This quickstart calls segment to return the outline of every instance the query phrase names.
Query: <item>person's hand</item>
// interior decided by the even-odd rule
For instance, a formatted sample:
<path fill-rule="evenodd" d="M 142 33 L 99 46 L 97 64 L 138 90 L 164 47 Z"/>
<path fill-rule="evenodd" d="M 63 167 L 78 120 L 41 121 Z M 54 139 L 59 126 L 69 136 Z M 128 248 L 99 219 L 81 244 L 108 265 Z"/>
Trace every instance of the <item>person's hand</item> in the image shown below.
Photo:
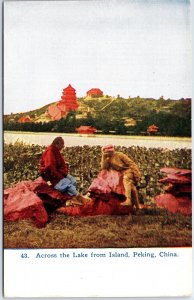
<path fill-rule="evenodd" d="M 140 179 L 139 177 L 135 177 L 134 180 L 135 185 L 137 185 L 139 183 Z"/>
<path fill-rule="evenodd" d="M 110 154 L 108 153 L 104 153 L 103 156 L 104 159 L 110 159 Z"/>

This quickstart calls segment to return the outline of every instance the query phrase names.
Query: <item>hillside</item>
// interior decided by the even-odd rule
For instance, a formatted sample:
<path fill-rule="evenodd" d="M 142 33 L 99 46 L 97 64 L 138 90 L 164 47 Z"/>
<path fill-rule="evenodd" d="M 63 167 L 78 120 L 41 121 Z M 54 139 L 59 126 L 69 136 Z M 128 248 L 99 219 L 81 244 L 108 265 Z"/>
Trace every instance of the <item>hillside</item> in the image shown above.
<path fill-rule="evenodd" d="M 8 115 L 4 115 L 4 121 L 18 121 L 18 119 L 24 116 L 30 116 L 28 117 L 32 118 L 32 123 L 34 118 L 39 117 L 45 114 L 46 113 L 49 106 L 56 103 L 57 102 L 52 102 L 54 103 L 50 103 L 42 107 L 31 111 L 18 113 L 12 113 Z"/>
<path fill-rule="evenodd" d="M 140 97 L 124 99 L 118 96 L 116 98 L 108 96 L 97 98 L 78 98 L 79 107 L 76 112 L 71 112 L 65 117 L 58 121 L 52 121 L 47 112 L 48 108 L 52 103 L 35 110 L 23 113 L 7 115 L 4 116 L 4 126 L 5 130 L 43 131 L 70 132 L 75 132 L 75 128 L 84 125 L 94 126 L 99 131 L 103 133 L 132 134 L 136 134 L 145 133 L 149 125 L 155 124 L 159 127 L 160 135 L 185 136 L 191 136 L 191 99 L 169 100 L 164 100 L 162 96 L 159 100 L 148 98 L 140 98 Z M 19 124 L 18 121 L 23 116 L 29 116 L 30 119 L 28 123 Z"/>

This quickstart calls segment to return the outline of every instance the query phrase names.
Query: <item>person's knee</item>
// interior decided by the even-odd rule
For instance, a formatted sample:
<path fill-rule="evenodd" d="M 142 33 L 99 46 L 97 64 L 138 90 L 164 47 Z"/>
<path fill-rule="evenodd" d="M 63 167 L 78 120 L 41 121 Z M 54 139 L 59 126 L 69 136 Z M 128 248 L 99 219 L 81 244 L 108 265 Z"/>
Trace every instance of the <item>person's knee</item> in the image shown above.
<path fill-rule="evenodd" d="M 73 177 L 73 176 L 68 174 L 66 177 L 67 178 L 68 178 L 73 185 L 76 185 L 77 183 L 75 177 Z"/>
<path fill-rule="evenodd" d="M 58 182 L 55 186 L 54 188 L 58 190 L 59 191 L 63 192 L 71 183 L 71 182 L 68 178 L 64 178 Z"/>
<path fill-rule="evenodd" d="M 78 192 L 75 186 L 74 185 L 70 185 L 67 189 L 67 193 L 73 196 L 77 196 Z"/>
<path fill-rule="evenodd" d="M 133 173 L 131 171 L 127 170 L 128 171 L 124 171 L 123 176 L 129 180 L 132 180 L 133 178 Z"/>
<path fill-rule="evenodd" d="M 123 182 L 129 185 L 133 185 L 133 180 L 127 177 L 129 176 L 125 175 L 123 177 Z"/>

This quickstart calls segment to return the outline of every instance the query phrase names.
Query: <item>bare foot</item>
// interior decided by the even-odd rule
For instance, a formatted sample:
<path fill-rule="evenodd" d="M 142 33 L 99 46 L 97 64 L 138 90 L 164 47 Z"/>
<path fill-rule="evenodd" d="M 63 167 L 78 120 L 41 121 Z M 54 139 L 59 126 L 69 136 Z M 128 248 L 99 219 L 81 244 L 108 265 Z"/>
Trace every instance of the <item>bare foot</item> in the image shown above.
<path fill-rule="evenodd" d="M 72 198 L 66 201 L 66 206 L 80 206 L 84 204 L 82 202 L 77 200 L 76 197 L 72 197 Z"/>
<path fill-rule="evenodd" d="M 85 203 L 92 201 L 92 198 L 90 197 L 90 193 L 88 193 L 85 195 L 82 196 L 86 199 L 85 200 L 84 199 Z"/>
<path fill-rule="evenodd" d="M 145 209 L 146 208 L 145 205 L 141 204 L 140 203 L 137 207 L 137 209 Z"/>
<path fill-rule="evenodd" d="M 132 208 L 132 204 L 131 201 L 127 199 L 128 200 L 126 200 L 119 205 L 126 206 L 131 206 Z"/>
<path fill-rule="evenodd" d="M 90 196 L 91 196 L 90 192 L 88 192 L 83 196 L 90 199 L 91 199 Z"/>
<path fill-rule="evenodd" d="M 83 204 L 88 203 L 91 199 L 80 194 L 79 193 L 76 197 L 76 199 L 82 203 Z"/>

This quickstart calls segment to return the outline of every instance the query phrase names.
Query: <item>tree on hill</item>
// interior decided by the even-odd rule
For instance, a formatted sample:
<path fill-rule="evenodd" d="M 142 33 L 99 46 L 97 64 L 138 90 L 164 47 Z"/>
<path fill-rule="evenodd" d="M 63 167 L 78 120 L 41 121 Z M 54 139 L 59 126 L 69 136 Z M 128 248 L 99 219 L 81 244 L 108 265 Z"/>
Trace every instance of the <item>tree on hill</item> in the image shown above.
<path fill-rule="evenodd" d="M 151 114 L 142 118 L 141 122 L 140 122 L 134 127 L 134 131 L 136 134 L 140 134 L 141 132 L 145 132 L 147 128 L 150 124 L 157 124 L 157 125 L 160 129 L 160 134 L 166 136 L 191 136 L 191 126 L 188 121 L 188 120 L 185 116 L 180 117 L 171 113 L 161 112 L 155 114 L 151 113 Z"/>
<path fill-rule="evenodd" d="M 160 99 L 144 98 L 137 97 L 128 99 L 118 98 L 97 99 L 88 101 L 83 98 L 79 100 L 79 101 L 87 112 L 87 107 L 92 108 L 90 112 L 87 113 L 87 117 L 76 119 L 76 113 L 70 111 L 67 116 L 58 121 L 42 122 L 36 123 L 32 121 L 27 123 L 19 123 L 17 122 L 20 117 L 30 114 L 26 113 L 8 115 L 4 116 L 4 130 L 23 131 L 34 131 L 43 132 L 47 131 L 60 132 L 75 132 L 75 128 L 82 126 L 93 126 L 104 133 L 115 132 L 119 134 L 127 134 L 127 131 L 132 131 L 136 134 L 141 134 L 141 132 L 146 132 L 147 127 L 152 124 L 156 124 L 160 129 L 160 135 L 181 136 L 191 136 L 191 102 L 186 99 L 178 100 L 165 100 L 161 97 Z M 127 129 L 123 121 L 127 118 L 132 118 L 138 122 L 136 126 Z M 39 115 L 40 111 L 45 114 L 45 110 L 42 108 L 38 110 L 31 111 L 31 115 Z M 49 107 L 48 105 L 43 108 Z"/>

